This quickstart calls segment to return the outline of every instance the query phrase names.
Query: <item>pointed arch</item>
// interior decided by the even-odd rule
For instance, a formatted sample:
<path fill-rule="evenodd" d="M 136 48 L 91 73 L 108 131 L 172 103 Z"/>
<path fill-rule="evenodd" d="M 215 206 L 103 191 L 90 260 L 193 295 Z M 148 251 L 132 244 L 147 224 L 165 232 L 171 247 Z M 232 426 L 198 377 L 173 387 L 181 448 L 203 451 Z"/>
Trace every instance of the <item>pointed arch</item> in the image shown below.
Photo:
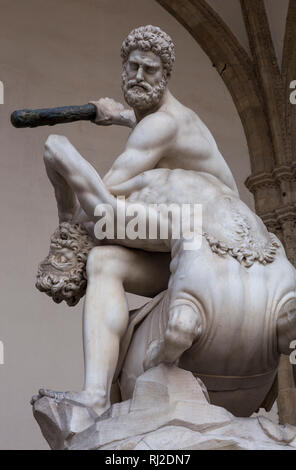
<path fill-rule="evenodd" d="M 292 153 L 292 159 L 296 161 L 296 105 L 290 102 L 290 96 L 293 91 L 289 85 L 296 79 L 296 25 L 296 0 L 290 0 L 288 10 L 284 43 L 282 66 L 282 75 L 285 93 L 285 102 L 286 106 L 285 111 L 285 122 L 288 135 L 291 139 Z"/>
<path fill-rule="evenodd" d="M 208 56 L 220 74 L 232 97 L 244 128 L 250 155 L 252 173 L 255 174 L 272 171 L 274 164 L 274 152 L 270 137 L 269 123 L 266 116 L 260 88 L 252 62 L 248 55 L 229 28 L 205 0 L 155 0 L 180 22 L 194 38 Z"/>

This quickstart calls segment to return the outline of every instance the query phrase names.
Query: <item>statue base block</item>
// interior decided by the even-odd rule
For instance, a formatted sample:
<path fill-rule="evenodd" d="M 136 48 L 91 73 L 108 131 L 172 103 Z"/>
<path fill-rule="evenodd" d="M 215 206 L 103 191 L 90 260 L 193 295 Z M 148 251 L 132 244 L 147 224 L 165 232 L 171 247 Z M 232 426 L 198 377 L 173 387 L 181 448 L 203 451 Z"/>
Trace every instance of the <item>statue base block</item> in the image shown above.
<path fill-rule="evenodd" d="M 53 399 L 44 397 L 34 403 L 33 412 L 43 434 L 51 449 L 60 450 L 92 450 L 96 449 L 107 450 L 212 450 L 224 449 L 235 450 L 273 450 L 296 449 L 296 427 L 289 425 L 277 425 L 265 417 L 237 418 L 223 408 L 211 405 L 208 401 L 202 385 L 191 373 L 173 366 L 160 365 L 149 370 L 137 379 L 132 399 L 119 403 L 113 404 L 109 410 L 100 417 L 91 409 L 69 400 L 57 402 Z"/>

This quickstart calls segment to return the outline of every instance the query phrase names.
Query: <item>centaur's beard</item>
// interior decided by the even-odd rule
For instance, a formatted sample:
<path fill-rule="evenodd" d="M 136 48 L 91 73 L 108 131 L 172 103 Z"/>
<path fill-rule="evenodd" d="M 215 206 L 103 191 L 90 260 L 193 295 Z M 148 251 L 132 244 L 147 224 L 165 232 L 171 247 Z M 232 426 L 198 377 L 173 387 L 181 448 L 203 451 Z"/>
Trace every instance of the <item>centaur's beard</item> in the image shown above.
<path fill-rule="evenodd" d="M 129 106 L 135 109 L 138 109 L 144 111 L 148 110 L 158 105 L 165 91 L 167 84 L 167 80 L 164 76 L 161 81 L 157 86 L 153 87 L 145 82 L 139 82 L 136 80 L 130 80 L 128 81 L 126 72 L 123 70 L 122 77 L 122 87 L 125 99 Z"/>

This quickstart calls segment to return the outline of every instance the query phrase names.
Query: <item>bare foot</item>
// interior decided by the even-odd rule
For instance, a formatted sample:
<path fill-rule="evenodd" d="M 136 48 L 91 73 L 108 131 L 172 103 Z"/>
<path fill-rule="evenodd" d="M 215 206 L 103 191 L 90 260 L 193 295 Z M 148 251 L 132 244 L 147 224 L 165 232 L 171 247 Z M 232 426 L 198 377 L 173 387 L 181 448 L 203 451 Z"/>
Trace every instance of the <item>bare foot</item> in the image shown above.
<path fill-rule="evenodd" d="M 65 399 L 73 401 L 93 409 L 99 416 L 103 414 L 110 407 L 110 403 L 106 402 L 106 400 L 102 396 L 102 391 L 92 391 L 70 392 L 58 392 L 53 390 L 41 388 L 39 391 L 39 395 L 34 395 L 31 400 L 32 405 L 39 399 L 43 397 L 48 397 L 54 399 L 57 403 Z"/>

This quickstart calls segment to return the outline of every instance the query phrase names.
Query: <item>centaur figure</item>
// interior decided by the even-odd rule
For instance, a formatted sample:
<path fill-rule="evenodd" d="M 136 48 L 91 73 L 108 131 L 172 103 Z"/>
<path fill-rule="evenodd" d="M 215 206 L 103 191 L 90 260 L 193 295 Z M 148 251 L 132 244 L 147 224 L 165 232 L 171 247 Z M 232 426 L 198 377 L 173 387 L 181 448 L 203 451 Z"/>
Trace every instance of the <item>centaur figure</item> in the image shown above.
<path fill-rule="evenodd" d="M 125 125 L 133 129 L 124 149 L 102 181 L 97 172 L 63 136 L 51 135 L 46 142 L 44 157 L 47 173 L 54 187 L 58 208 L 60 226 L 52 237 L 49 256 L 38 266 L 37 287 L 58 302 L 64 300 L 74 306 L 85 293 L 84 326 L 85 382 L 83 391 L 63 392 L 41 389 L 33 402 L 43 395 L 60 400 L 67 398 L 93 408 L 100 415 L 109 408 L 112 381 L 118 380 L 123 400 L 131 396 L 136 378 L 146 370 L 160 363 L 177 364 L 201 379 L 206 386 L 212 403 L 226 408 L 237 416 L 248 416 L 266 402 L 276 376 L 280 353 L 290 354 L 290 342 L 296 338 L 296 271 L 287 259 L 280 241 L 268 232 L 261 220 L 240 200 L 235 181 L 210 132 L 197 115 L 174 98 L 167 87 L 174 59 L 174 46 L 169 36 L 157 27 L 145 26 L 131 31 L 122 46 L 124 98 L 133 110 L 125 110 L 123 106 L 108 98 L 95 102 L 97 109 L 96 123 Z M 95 224 L 99 219 L 95 211 L 99 204 L 108 204 L 118 217 L 118 196 L 125 196 L 126 209 L 135 201 L 146 207 L 151 204 L 203 204 L 202 244 L 198 249 L 186 250 L 184 237 L 176 238 L 172 236 L 174 225 L 170 218 L 168 239 L 140 239 L 120 238 L 98 241 L 94 235 Z M 152 297 L 152 301 L 129 318 L 126 292 Z M 152 216 L 160 223 L 164 215 L 152 211 Z"/>

